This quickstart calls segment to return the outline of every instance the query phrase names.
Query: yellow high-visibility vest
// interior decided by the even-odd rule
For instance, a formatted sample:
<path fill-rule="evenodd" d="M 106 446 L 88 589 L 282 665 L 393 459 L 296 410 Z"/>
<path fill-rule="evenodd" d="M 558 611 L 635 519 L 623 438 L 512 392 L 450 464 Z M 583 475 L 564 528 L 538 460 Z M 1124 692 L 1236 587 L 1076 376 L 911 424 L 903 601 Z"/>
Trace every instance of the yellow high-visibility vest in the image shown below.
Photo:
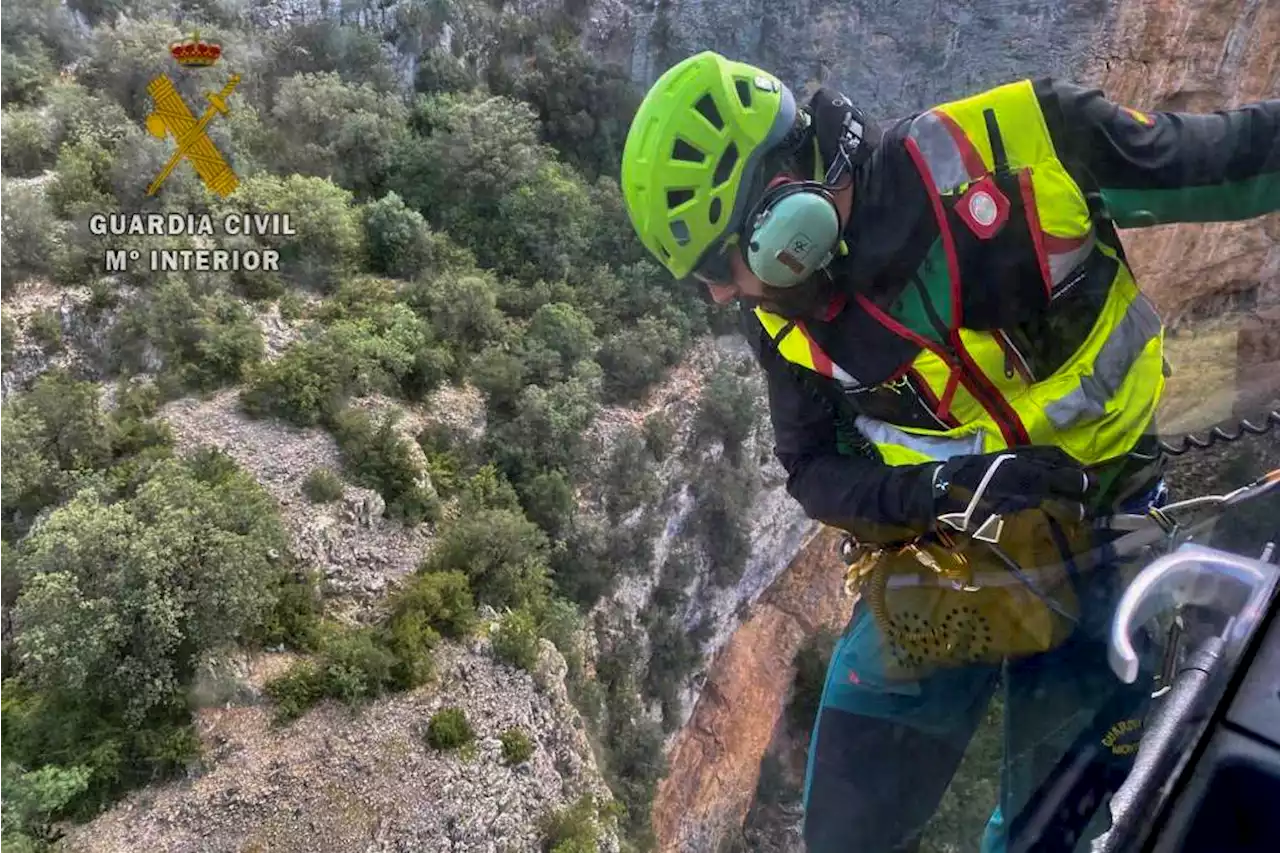
<path fill-rule="evenodd" d="M 1030 81 L 1022 81 L 934 108 L 913 119 L 905 144 L 926 184 L 939 226 L 946 269 L 938 272 L 949 280 L 954 323 L 940 342 L 916 333 L 861 296 L 855 298 L 886 327 L 922 345 L 909 369 L 950 428 L 931 429 L 887 423 L 858 413 L 854 424 L 891 465 L 915 464 L 962 454 L 995 452 L 1021 444 L 1056 445 L 1084 464 L 1093 465 L 1123 455 L 1135 445 L 1151 423 L 1164 386 L 1162 324 L 1151 303 L 1139 292 L 1130 269 L 1114 248 L 1097 239 L 1086 197 L 1057 155 Z M 1030 236 L 1024 255 L 1033 273 L 1016 287 L 1032 289 L 999 297 L 1036 299 L 1043 288 L 1044 311 L 1053 313 L 1058 289 L 1068 290 L 1068 278 L 1097 252 L 1113 260 L 1115 271 L 1105 298 L 1084 321 L 1087 332 L 1073 353 L 1046 377 L 1009 369 L 1009 340 L 1000 329 L 979 332 L 965 326 L 961 314 L 965 289 L 1010 286 L 975 279 L 956 245 L 977 246 L 999 237 L 1000 230 L 1025 227 Z M 757 307 L 755 315 L 784 358 L 836 384 L 848 386 L 854 378 L 822 351 L 805 326 Z M 993 114 L 1006 168 L 998 170 L 987 113 Z M 1000 220 L 1011 200 L 1021 212 Z"/>

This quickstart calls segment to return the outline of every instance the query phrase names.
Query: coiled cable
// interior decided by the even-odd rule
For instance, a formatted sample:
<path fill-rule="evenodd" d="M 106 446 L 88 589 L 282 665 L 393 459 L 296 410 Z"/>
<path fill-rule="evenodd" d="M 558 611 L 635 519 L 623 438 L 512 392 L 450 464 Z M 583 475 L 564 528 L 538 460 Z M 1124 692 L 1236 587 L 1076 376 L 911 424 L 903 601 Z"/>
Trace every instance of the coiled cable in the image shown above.
<path fill-rule="evenodd" d="M 1268 433 L 1280 424 L 1280 411 L 1273 409 L 1266 414 L 1264 422 L 1259 426 L 1246 419 L 1239 420 L 1238 428 L 1233 432 L 1229 432 L 1216 425 L 1208 434 L 1206 439 L 1202 439 L 1194 434 L 1189 433 L 1177 440 L 1177 445 L 1160 440 L 1159 447 L 1163 453 L 1170 456 L 1180 456 L 1194 449 L 1199 450 L 1207 449 L 1220 442 L 1227 443 L 1235 442 L 1247 435 L 1259 436 Z"/>

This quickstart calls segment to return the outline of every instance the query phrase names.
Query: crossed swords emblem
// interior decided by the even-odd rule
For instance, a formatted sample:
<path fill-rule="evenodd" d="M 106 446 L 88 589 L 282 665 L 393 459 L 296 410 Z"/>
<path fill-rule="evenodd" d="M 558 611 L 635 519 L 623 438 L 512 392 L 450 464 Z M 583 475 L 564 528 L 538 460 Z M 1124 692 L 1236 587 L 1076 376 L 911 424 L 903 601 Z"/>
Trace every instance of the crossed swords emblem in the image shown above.
<path fill-rule="evenodd" d="M 146 118 L 147 131 L 160 140 L 171 134 L 176 141 L 176 149 L 160 173 L 147 189 L 147 195 L 155 195 L 175 167 L 184 159 L 189 159 L 200 178 L 211 191 L 223 198 L 233 192 L 238 185 L 238 179 L 206 132 L 207 125 L 219 113 L 229 116 L 230 110 L 226 102 L 240 81 L 240 75 L 233 75 L 219 93 L 205 93 L 210 105 L 197 120 L 169 78 L 163 74 L 149 82 L 148 89 L 156 108 Z"/>

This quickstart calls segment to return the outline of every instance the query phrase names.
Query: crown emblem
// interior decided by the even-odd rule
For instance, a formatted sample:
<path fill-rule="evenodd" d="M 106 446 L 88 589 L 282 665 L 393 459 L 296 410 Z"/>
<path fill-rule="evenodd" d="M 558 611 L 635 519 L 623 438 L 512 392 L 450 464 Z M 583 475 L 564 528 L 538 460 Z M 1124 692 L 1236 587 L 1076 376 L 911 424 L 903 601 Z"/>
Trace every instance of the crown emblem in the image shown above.
<path fill-rule="evenodd" d="M 184 67 L 208 67 L 217 63 L 221 55 L 221 49 L 220 45 L 200 41 L 198 29 L 187 39 L 170 45 L 169 50 L 177 62 Z"/>

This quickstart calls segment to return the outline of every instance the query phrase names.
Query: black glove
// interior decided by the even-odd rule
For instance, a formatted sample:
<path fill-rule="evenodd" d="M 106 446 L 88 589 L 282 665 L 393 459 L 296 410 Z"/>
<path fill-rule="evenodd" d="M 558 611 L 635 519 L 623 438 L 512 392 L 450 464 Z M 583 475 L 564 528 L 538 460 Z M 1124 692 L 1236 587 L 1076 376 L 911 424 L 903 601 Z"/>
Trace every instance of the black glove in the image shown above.
<path fill-rule="evenodd" d="M 1059 448 L 1048 446 L 1024 447 L 1004 453 L 954 457 L 937 468 L 933 476 L 934 505 L 937 516 L 945 528 L 972 530 L 989 518 L 1034 508 L 1044 509 L 1060 518 L 1076 521 L 1085 516 L 1085 498 L 1095 484 L 1082 465 Z M 958 524 L 967 514 L 968 525 Z"/>

